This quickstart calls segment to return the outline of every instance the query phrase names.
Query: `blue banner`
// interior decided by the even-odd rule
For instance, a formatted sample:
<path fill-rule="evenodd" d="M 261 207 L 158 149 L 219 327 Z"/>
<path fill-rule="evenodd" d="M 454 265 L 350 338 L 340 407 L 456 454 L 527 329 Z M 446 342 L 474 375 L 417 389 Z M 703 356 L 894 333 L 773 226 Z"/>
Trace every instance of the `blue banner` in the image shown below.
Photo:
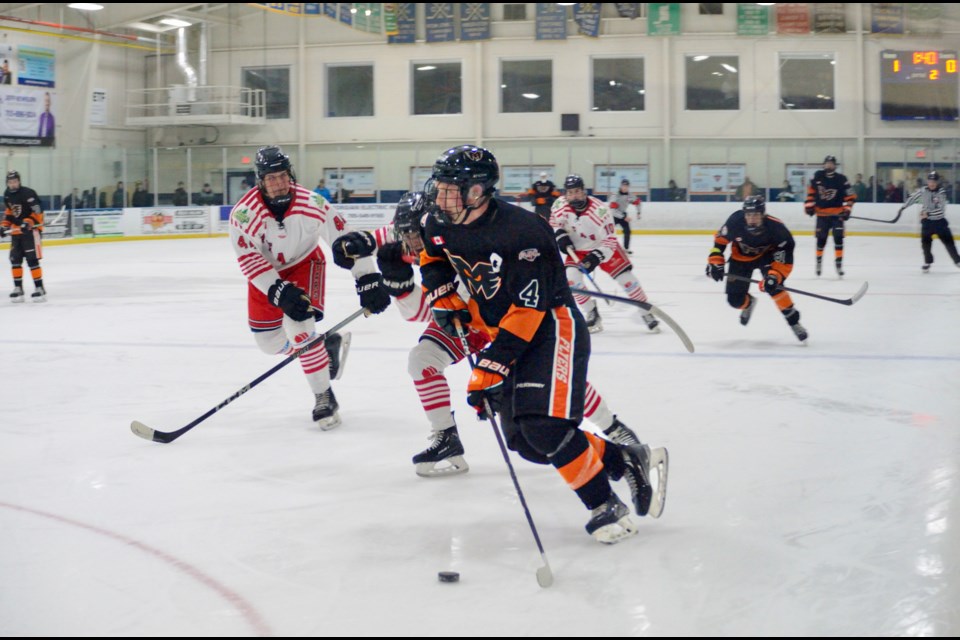
<path fill-rule="evenodd" d="M 339 3 L 339 14 L 340 22 L 346 25 L 352 25 L 353 19 L 352 12 L 351 14 L 352 3 Z"/>
<path fill-rule="evenodd" d="M 640 3 L 615 3 L 617 10 L 619 16 L 632 19 L 636 19 L 640 14 Z"/>
<path fill-rule="evenodd" d="M 324 15 L 329 18 L 336 20 L 337 18 L 337 13 L 338 3 L 324 3 Z"/>
<path fill-rule="evenodd" d="M 425 3 L 426 11 L 425 21 L 426 37 L 426 42 L 446 42 L 455 40 L 454 18 L 453 3 Z"/>
<path fill-rule="evenodd" d="M 566 39 L 566 28 L 567 16 L 566 7 L 553 3 L 536 3 L 537 8 L 536 21 L 536 40 L 543 40 Z"/>
<path fill-rule="evenodd" d="M 485 40 L 490 39 L 491 35 L 490 30 L 490 3 L 459 3 L 460 15 L 460 39 L 464 41 Z"/>
<path fill-rule="evenodd" d="M 313 16 L 317 16 L 322 15 L 322 11 L 323 3 L 304 3 L 304 15 Z"/>
<path fill-rule="evenodd" d="M 574 5 L 574 19 L 581 34 L 591 37 L 598 37 L 600 25 L 600 14 L 602 3 L 578 3 Z"/>
<path fill-rule="evenodd" d="M 416 34 L 416 8 L 419 3 L 397 3 L 396 8 L 397 34 L 388 36 L 388 43 L 395 44 L 406 44 L 415 42 Z"/>

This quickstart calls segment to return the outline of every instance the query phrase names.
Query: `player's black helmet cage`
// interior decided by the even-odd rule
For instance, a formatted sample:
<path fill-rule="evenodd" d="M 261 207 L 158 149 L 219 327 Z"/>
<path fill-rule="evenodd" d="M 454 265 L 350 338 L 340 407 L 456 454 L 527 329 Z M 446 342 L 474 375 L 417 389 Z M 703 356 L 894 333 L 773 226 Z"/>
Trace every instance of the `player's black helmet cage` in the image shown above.
<path fill-rule="evenodd" d="M 7 171 L 6 178 L 7 183 L 10 179 L 15 179 L 22 182 L 19 172 L 15 170 Z M 19 191 L 19 185 L 17 189 Z"/>
<path fill-rule="evenodd" d="M 435 202 L 437 190 L 436 183 L 454 184 L 458 187 L 464 207 L 463 215 L 468 215 L 470 210 L 475 209 L 491 198 L 500 179 L 499 165 L 493 154 L 487 149 L 471 145 L 461 145 L 447 150 L 438 157 L 433 166 L 432 176 L 425 189 L 429 197 Z M 470 189 L 477 184 L 484 188 L 480 201 L 471 206 L 466 205 Z M 434 207 L 434 213 L 438 213 L 441 222 L 450 222 L 445 213 Z"/>
<path fill-rule="evenodd" d="M 940 182 L 941 178 L 940 174 L 936 171 L 932 171 L 927 174 L 927 180 L 930 181 L 935 181 L 938 183 Z"/>
<path fill-rule="evenodd" d="M 297 182 L 289 156 L 285 154 L 279 146 L 272 145 L 259 148 L 255 159 L 255 165 L 257 178 L 260 183 L 262 189 L 262 181 L 267 174 L 283 171 L 287 171 L 292 182 Z"/>

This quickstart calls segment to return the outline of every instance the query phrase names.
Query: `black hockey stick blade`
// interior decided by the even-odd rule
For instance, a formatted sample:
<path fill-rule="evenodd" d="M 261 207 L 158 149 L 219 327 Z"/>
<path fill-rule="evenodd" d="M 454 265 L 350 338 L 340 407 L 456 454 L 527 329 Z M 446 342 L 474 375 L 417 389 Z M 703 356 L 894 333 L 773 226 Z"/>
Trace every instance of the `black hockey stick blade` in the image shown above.
<path fill-rule="evenodd" d="M 132 432 L 139 437 L 159 443 L 168 443 L 175 440 L 268 378 L 307 351 L 322 343 L 328 335 L 345 326 L 361 315 L 370 315 L 366 308 L 361 308 L 305 345 L 294 352 L 269 370 L 252 381 L 187 425 L 177 430 L 169 432 L 158 431 L 147 426 L 139 421 L 133 421 L 130 427 Z"/>
<path fill-rule="evenodd" d="M 866 217 L 850 215 L 849 218 L 854 219 L 892 224 L 897 222 L 900 218 L 905 208 L 901 207 L 898 211 L 897 215 L 891 220 L 886 220 Z"/>
<path fill-rule="evenodd" d="M 785 286 L 782 286 L 782 289 L 789 292 L 843 305 L 847 306 L 851 306 L 861 299 L 866 293 L 870 284 L 865 281 L 861 287 L 851 298 L 843 299 L 839 299 Z M 726 277 L 731 280 L 744 282 L 761 283 L 761 281 L 731 274 L 727 274 Z"/>
<path fill-rule="evenodd" d="M 649 303 L 642 302 L 624 297 L 596 292 L 581 288 L 573 287 L 571 290 L 584 295 L 600 298 L 632 305 L 648 311 L 661 320 L 673 330 L 681 341 L 686 349 L 690 353 L 694 353 L 695 349 L 694 345 L 686 333 L 675 320 L 658 307 Z"/>
<path fill-rule="evenodd" d="M 576 266 L 587 279 L 598 293 L 603 293 L 603 292 L 590 272 L 583 266 L 575 252 L 571 247 L 568 247 L 567 252 L 569 256 L 574 262 Z M 605 302 L 609 307 L 613 304 L 611 300 L 605 298 Z"/>

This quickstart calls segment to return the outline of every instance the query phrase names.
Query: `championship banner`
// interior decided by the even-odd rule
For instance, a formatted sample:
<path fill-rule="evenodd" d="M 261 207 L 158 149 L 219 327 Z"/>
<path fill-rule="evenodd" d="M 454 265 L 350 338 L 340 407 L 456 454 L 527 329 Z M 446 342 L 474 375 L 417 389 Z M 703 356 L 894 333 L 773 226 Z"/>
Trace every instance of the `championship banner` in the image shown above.
<path fill-rule="evenodd" d="M 814 10 L 813 27 L 815 33 L 846 33 L 846 20 L 845 9 L 846 5 L 843 3 L 813 3 Z"/>
<path fill-rule="evenodd" d="M 649 12 L 648 17 L 648 35 L 679 35 L 681 31 L 681 3 L 649 3 L 648 8 Z"/>
<path fill-rule="evenodd" d="M 491 38 L 490 23 L 490 3 L 459 3 L 460 17 L 460 40 L 467 41 L 487 40 Z"/>
<path fill-rule="evenodd" d="M 780 3 L 776 7 L 777 34 L 810 34 L 810 12 L 808 3 Z"/>
<path fill-rule="evenodd" d="M 536 3 L 536 40 L 548 40 L 567 39 L 566 27 L 567 15 L 565 6 L 561 6 L 555 3 Z"/>
<path fill-rule="evenodd" d="M 906 3 L 906 31 L 912 35 L 921 35 L 938 36 L 942 35 L 943 15 L 943 3 Z"/>
<path fill-rule="evenodd" d="M 871 32 L 877 34 L 895 34 L 900 35 L 904 33 L 904 3 L 871 3 Z"/>
<path fill-rule="evenodd" d="M 0 85 L 0 145 L 19 146 L 55 146 L 55 120 L 53 106 L 53 93 L 31 87 L 8 86 Z"/>
<path fill-rule="evenodd" d="M 396 3 L 396 35 L 388 35 L 388 44 L 410 44 L 415 42 L 416 34 L 416 8 L 419 3 Z"/>
<path fill-rule="evenodd" d="M 323 14 L 324 3 L 253 3 L 254 5 L 271 12 L 300 17 L 304 16 L 317 17 Z"/>
<path fill-rule="evenodd" d="M 339 18 L 341 23 L 352 27 L 353 15 L 351 11 L 352 3 L 339 3 Z"/>
<path fill-rule="evenodd" d="M 446 42 L 455 40 L 454 18 L 453 3 L 425 3 L 426 12 L 425 17 L 426 42 Z"/>
<path fill-rule="evenodd" d="M 337 13 L 338 3 L 324 3 L 324 16 L 331 19 L 335 21 L 337 20 Z"/>
<path fill-rule="evenodd" d="M 599 37 L 600 15 L 602 3 L 578 3 L 574 5 L 574 20 L 577 25 L 580 33 L 589 37 Z"/>
<path fill-rule="evenodd" d="M 384 33 L 390 36 L 398 35 L 397 16 L 397 3 L 383 3 L 383 15 Z"/>
<path fill-rule="evenodd" d="M 737 34 L 743 36 L 764 36 L 768 35 L 770 27 L 769 22 L 769 8 L 753 3 L 737 3 Z"/>

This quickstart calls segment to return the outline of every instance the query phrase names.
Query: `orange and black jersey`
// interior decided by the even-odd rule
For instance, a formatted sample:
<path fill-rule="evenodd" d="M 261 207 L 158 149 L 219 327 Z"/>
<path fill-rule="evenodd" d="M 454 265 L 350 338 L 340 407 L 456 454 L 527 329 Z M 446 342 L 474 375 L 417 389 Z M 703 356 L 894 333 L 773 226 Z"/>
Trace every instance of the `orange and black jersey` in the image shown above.
<path fill-rule="evenodd" d="M 818 216 L 838 215 L 849 212 L 856 200 L 855 194 L 846 176 L 836 172 L 829 176 L 826 171 L 821 169 L 816 172 L 809 185 L 805 205 L 808 211 L 812 208 Z"/>
<path fill-rule="evenodd" d="M 420 267 L 424 289 L 430 294 L 456 281 L 458 275 L 466 284 L 471 296 L 469 307 L 473 318 L 471 325 L 487 333 L 495 341 L 491 348 L 502 352 L 505 362 L 511 362 L 524 351 L 539 329 L 546 313 L 551 309 L 563 306 L 575 307 L 552 229 L 545 220 L 517 206 L 492 199 L 487 210 L 479 219 L 467 225 L 443 224 L 429 215 L 424 230 L 424 249 L 421 255 Z"/>
<path fill-rule="evenodd" d="M 792 235 L 783 222 L 774 217 L 764 216 L 763 224 L 759 232 L 755 234 L 748 230 L 744 212 L 739 210 L 732 214 L 715 235 L 715 243 L 711 255 L 722 256 L 727 245 L 731 246 L 731 260 L 743 263 L 759 262 L 759 266 L 769 265 L 785 279 L 792 271 L 795 242 Z"/>
<path fill-rule="evenodd" d="M 548 181 L 536 181 L 526 194 L 529 201 L 538 207 L 544 207 L 549 210 L 552 206 L 555 200 L 560 197 L 560 193 L 552 182 Z"/>
<path fill-rule="evenodd" d="M 17 191 L 12 192 L 8 189 L 4 192 L 5 214 L 0 224 L 10 230 L 12 235 L 20 235 L 21 227 L 25 222 L 29 227 L 42 228 L 44 216 L 37 193 L 32 189 L 21 186 Z"/>

